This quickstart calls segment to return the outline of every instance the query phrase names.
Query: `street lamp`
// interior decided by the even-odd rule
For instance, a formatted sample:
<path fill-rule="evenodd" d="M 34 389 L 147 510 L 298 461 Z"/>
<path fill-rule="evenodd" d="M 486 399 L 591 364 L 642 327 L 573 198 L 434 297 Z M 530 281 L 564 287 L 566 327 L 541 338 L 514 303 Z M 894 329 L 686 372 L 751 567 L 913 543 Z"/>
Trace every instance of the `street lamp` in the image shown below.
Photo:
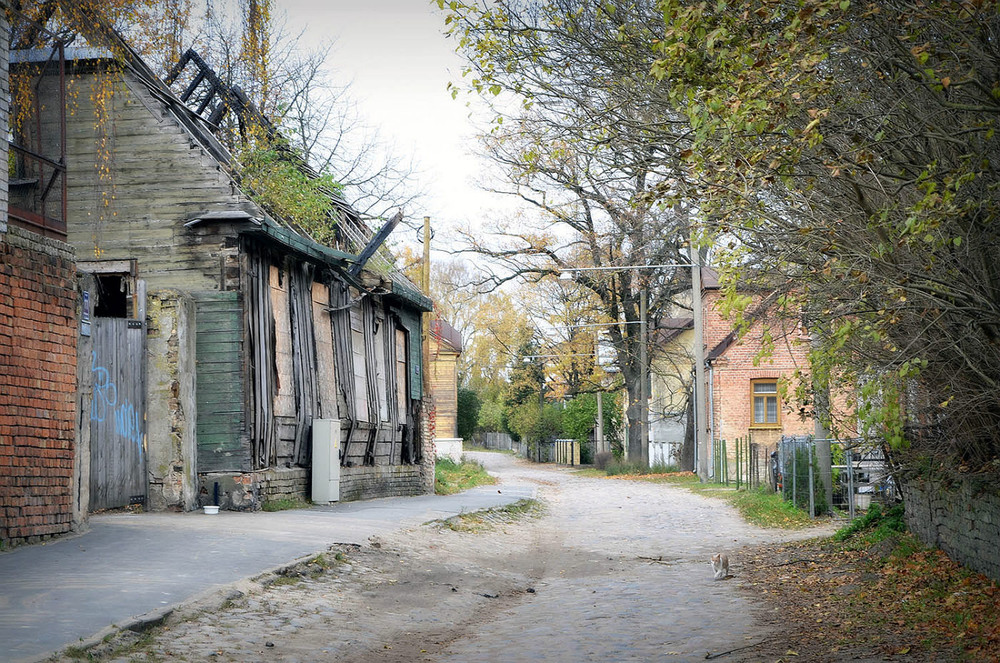
<path fill-rule="evenodd" d="M 559 269 L 559 280 L 573 280 L 575 273 L 585 271 L 609 271 L 640 270 L 664 268 L 692 268 L 692 300 L 694 333 L 695 389 L 695 446 L 698 476 L 704 481 L 708 473 L 707 440 L 702 424 L 705 410 L 703 351 L 703 323 L 701 305 L 701 288 L 700 257 L 692 242 L 692 263 L 677 263 L 642 265 L 580 267 Z M 640 412 L 640 451 L 642 463 L 648 466 L 649 424 L 648 364 L 647 348 L 648 338 L 646 301 L 648 293 L 643 289 L 640 301 Z"/>

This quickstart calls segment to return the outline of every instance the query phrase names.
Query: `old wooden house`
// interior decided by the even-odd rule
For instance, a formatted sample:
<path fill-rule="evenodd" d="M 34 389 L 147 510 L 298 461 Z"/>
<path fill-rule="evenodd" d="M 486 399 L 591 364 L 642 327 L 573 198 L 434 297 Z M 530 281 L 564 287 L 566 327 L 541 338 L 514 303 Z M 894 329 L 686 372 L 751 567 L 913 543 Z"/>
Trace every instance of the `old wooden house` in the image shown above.
<path fill-rule="evenodd" d="M 68 172 L 68 241 L 77 251 L 84 290 L 83 333 L 79 345 L 79 498 L 83 510 L 143 503 L 155 510 L 186 510 L 215 502 L 226 508 L 253 509 L 269 499 L 310 497 L 311 437 L 315 420 L 334 421 L 339 438 L 339 497 L 344 500 L 427 492 L 433 488 L 433 442 L 424 431 L 420 315 L 432 305 L 410 282 L 384 265 L 377 269 L 357 258 L 371 234 L 347 203 L 336 199 L 337 249 L 317 242 L 259 206 L 239 185 L 230 155 L 213 133 L 219 102 L 192 109 L 113 34 L 102 48 L 67 48 L 67 73 L 75 90 L 74 108 L 65 125 Z M 59 77 L 40 59 L 23 63 L 44 104 L 56 92 Z M 43 143 L 59 134 L 58 126 L 24 127 Z"/>
<path fill-rule="evenodd" d="M 462 335 L 446 321 L 440 318 L 435 318 L 430 322 L 428 369 L 428 386 L 433 404 L 431 416 L 437 457 L 448 457 L 456 461 L 460 461 L 463 449 L 463 441 L 458 435 L 458 360 L 462 350 Z"/>

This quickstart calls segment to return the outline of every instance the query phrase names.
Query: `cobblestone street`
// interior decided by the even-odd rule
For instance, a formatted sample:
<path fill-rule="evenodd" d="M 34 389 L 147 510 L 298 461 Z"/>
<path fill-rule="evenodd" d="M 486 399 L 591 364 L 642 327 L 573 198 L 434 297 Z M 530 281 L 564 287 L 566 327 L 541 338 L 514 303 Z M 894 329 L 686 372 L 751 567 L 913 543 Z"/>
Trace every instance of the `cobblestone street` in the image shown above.
<path fill-rule="evenodd" d="M 371 539 L 367 546 L 334 546 L 321 565 L 304 566 L 289 576 L 265 579 L 254 588 L 231 592 L 208 608 L 201 604 L 177 611 L 166 625 L 143 638 L 132 633 L 109 643 L 107 649 L 135 640 L 135 646 L 108 660 L 316 661 L 693 661 L 754 642 L 756 636 L 749 596 L 739 591 L 740 559 L 734 554 L 731 570 L 736 579 L 714 582 L 708 556 L 718 551 L 735 551 L 745 545 L 818 535 L 816 530 L 792 533 L 759 529 L 743 523 L 727 505 L 671 486 L 579 477 L 566 468 L 532 465 L 501 454 L 473 454 L 504 482 L 536 482 L 547 512 L 540 518 L 488 523 L 480 531 L 457 531 L 440 522 Z"/>

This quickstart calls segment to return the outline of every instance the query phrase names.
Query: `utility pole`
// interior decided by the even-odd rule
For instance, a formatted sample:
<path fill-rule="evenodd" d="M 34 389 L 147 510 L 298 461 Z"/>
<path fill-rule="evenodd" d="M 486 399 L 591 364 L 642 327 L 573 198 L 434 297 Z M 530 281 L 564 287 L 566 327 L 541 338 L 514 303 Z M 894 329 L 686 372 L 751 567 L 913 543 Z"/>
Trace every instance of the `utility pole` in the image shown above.
<path fill-rule="evenodd" d="M 703 317 L 701 297 L 702 292 L 700 251 L 696 248 L 694 227 L 692 223 L 690 239 L 690 251 L 692 267 L 692 305 L 693 309 L 695 381 L 694 389 L 695 403 L 694 413 L 695 427 L 695 444 L 697 456 L 697 474 L 702 482 L 707 482 L 709 477 L 709 464 L 706 421 L 706 406 L 704 358 Z"/>
<path fill-rule="evenodd" d="M 603 427 L 603 377 L 596 393 L 597 405 L 597 426 L 595 439 L 596 443 L 596 450 L 595 454 L 605 452 L 605 443 Z M 599 339 L 595 341 L 595 367 L 599 369 Z"/>
<path fill-rule="evenodd" d="M 649 467 L 649 380 L 647 324 L 647 301 L 648 291 L 644 287 L 640 294 L 640 378 L 641 382 L 640 389 L 640 462 L 643 467 Z"/>
<path fill-rule="evenodd" d="M 422 351 L 421 367 L 423 390 L 422 389 L 424 404 L 429 403 L 430 411 L 425 414 L 432 440 L 436 437 L 436 430 L 430 430 L 436 423 L 436 415 L 434 408 L 433 398 L 431 394 L 430 357 L 431 338 L 430 329 L 432 321 L 432 313 L 426 312 L 421 315 L 422 337 L 421 341 Z M 424 216 L 423 255 L 421 277 L 421 288 L 426 296 L 430 298 L 430 247 L 431 235 L 430 216 Z"/>

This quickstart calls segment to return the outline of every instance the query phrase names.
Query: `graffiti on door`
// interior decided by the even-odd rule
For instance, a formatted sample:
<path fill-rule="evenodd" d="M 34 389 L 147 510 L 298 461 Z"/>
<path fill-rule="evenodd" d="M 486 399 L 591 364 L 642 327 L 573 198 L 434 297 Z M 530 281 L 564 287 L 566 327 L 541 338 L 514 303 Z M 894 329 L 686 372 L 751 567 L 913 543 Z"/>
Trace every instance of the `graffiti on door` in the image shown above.
<path fill-rule="evenodd" d="M 93 394 L 91 410 L 91 421 L 103 422 L 113 416 L 115 434 L 135 444 L 140 455 L 143 451 L 143 426 L 140 412 L 126 397 L 119 402 L 117 384 L 113 381 L 110 371 L 105 367 L 98 364 L 97 352 L 92 352 L 92 366 Z"/>

